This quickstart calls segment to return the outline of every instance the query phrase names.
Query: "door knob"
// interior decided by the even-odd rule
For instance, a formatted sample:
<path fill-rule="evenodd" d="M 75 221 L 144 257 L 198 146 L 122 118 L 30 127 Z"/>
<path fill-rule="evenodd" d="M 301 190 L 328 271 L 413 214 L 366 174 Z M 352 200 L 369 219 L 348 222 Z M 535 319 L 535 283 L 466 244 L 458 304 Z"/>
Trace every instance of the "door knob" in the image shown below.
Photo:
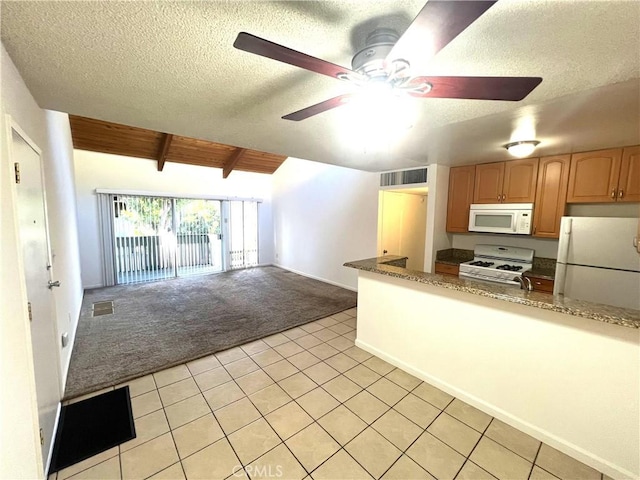
<path fill-rule="evenodd" d="M 48 287 L 49 289 L 53 289 L 53 287 L 60 287 L 60 281 L 53 281 L 49 280 L 48 283 Z"/>

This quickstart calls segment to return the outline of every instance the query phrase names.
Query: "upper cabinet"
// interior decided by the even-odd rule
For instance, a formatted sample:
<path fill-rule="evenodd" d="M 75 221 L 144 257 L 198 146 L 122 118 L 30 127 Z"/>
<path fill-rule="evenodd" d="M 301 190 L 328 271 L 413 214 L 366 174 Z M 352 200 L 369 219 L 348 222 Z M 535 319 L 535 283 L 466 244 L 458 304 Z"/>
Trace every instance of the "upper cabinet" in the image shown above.
<path fill-rule="evenodd" d="M 469 214 L 470 206 L 473 200 L 474 182 L 476 167 L 472 165 L 473 166 L 454 167 L 450 169 L 449 178 L 449 183 L 446 228 L 447 232 L 451 232 L 464 233 L 468 232 Z"/>
<path fill-rule="evenodd" d="M 532 234 L 537 237 L 548 238 L 559 238 L 561 216 L 565 214 L 567 190 L 570 164 L 570 154 L 557 156 L 545 157 L 539 159 L 537 187 L 536 192 Z"/>
<path fill-rule="evenodd" d="M 538 170 L 538 158 L 510 161 L 476 165 L 473 203 L 533 203 L 535 199 Z"/>
<path fill-rule="evenodd" d="M 476 165 L 475 184 L 473 199 L 473 203 L 501 203 L 502 191 L 504 175 L 504 169 L 505 162 L 492 163 Z"/>
<path fill-rule="evenodd" d="M 618 186 L 617 197 L 618 201 L 635 202 L 640 202 L 640 146 L 624 148 L 623 152 L 620 175 Z"/>
<path fill-rule="evenodd" d="M 571 203 L 634 202 L 640 201 L 640 146 L 581 153 L 572 155 L 567 202 Z"/>
<path fill-rule="evenodd" d="M 565 213 L 567 203 L 640 202 L 640 146 L 627 147 L 588 152 L 474 165 L 450 169 L 447 232 L 468 233 L 469 209 L 471 203 L 485 204 L 496 203 L 534 203 L 532 236 L 546 238 L 559 238 L 560 219 Z"/>

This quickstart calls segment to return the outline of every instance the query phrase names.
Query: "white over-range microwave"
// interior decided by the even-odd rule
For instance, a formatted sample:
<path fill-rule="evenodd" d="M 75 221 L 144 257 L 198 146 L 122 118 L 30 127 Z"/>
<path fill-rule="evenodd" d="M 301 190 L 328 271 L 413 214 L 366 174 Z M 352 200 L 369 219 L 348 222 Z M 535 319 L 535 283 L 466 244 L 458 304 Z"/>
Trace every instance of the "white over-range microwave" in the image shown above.
<path fill-rule="evenodd" d="M 514 234 L 519 234 L 526 235 L 531 234 L 532 225 L 533 207 L 533 203 L 507 203 L 505 204 L 472 204 L 470 208 L 469 225 L 468 231 L 476 232 Z"/>

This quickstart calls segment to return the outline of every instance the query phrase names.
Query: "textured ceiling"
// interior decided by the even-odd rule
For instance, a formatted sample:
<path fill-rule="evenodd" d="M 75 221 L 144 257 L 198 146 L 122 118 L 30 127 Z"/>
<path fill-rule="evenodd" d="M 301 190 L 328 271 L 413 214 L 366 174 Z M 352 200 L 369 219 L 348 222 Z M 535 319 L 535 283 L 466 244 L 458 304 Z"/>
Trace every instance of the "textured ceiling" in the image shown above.
<path fill-rule="evenodd" d="M 366 35 L 377 26 L 391 26 L 403 32 L 425 1 L 395 1 L 285 2 L 51 1 L 45 2 L 3 1 L 1 5 L 1 40 L 41 107 L 98 119 L 279 154 L 374 171 L 437 163 L 454 165 L 509 157 L 501 146 L 512 139 L 536 138 L 542 142 L 538 152 L 543 155 L 640 143 L 640 1 L 501 0 L 427 63 L 412 58 L 413 71 L 423 75 L 540 76 L 544 81 L 522 102 L 433 99 L 409 99 L 402 112 L 371 121 L 374 115 L 359 116 L 356 105 L 347 105 L 300 122 L 282 121 L 281 116 L 353 89 L 349 84 L 234 49 L 232 45 L 238 32 L 245 31 L 346 67 L 354 53 L 363 46 Z"/>

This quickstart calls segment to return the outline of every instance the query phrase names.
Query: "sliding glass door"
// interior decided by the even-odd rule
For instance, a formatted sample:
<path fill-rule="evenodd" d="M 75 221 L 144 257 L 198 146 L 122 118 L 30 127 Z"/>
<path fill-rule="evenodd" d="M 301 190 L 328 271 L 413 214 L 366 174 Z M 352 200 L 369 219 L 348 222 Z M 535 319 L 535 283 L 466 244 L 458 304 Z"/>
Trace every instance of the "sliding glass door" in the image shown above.
<path fill-rule="evenodd" d="M 173 234 L 173 199 L 154 197 L 128 196 L 113 196 L 113 218 L 114 252 L 116 283 L 121 284 L 133 283 L 175 277 L 175 238 Z"/>
<path fill-rule="evenodd" d="M 113 195 L 113 237 L 116 283 L 123 284 L 134 283 L 197 274 L 218 272 L 222 270 L 221 201 L 215 200 Z"/>
<path fill-rule="evenodd" d="M 221 212 L 220 201 L 214 200 L 188 199 L 175 199 L 175 207 L 178 275 L 182 276 L 203 273 L 219 272 L 223 270 L 222 257 Z"/>
<path fill-rule="evenodd" d="M 244 268 L 258 265 L 258 203 L 254 201 L 230 201 L 230 269 Z"/>

